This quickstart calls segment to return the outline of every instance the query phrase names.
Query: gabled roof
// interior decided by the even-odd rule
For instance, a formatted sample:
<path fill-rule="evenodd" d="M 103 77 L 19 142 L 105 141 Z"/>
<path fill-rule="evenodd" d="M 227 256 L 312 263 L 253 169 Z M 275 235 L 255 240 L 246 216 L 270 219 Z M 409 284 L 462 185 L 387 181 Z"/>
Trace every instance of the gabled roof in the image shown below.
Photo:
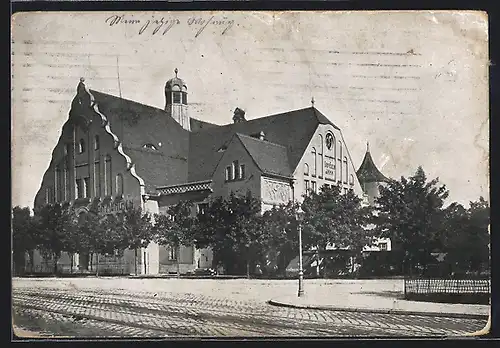
<path fill-rule="evenodd" d="M 390 180 L 382 174 L 377 167 L 374 162 L 371 156 L 368 146 L 367 145 L 367 150 L 365 156 L 361 165 L 356 173 L 359 181 L 362 183 L 377 182 L 386 182 Z"/>
<path fill-rule="evenodd" d="M 258 139 L 253 137 L 237 133 L 236 136 L 241 142 L 258 167 L 263 173 L 290 177 L 293 173 L 288 162 L 287 150 L 286 147 L 263 140 Z"/>
<path fill-rule="evenodd" d="M 216 127 L 219 127 L 219 125 L 211 123 L 196 119 L 192 118 L 190 118 L 190 128 L 192 132 L 196 132 L 198 131 Z"/>
<path fill-rule="evenodd" d="M 291 111 L 260 118 L 251 119 L 247 121 L 209 128 L 190 134 L 188 178 L 189 181 L 198 181 L 210 179 L 224 152 L 217 152 L 223 145 L 227 145 L 235 133 L 246 135 L 257 134 L 262 131 L 265 135 L 265 139 L 269 142 L 283 146 L 286 150 L 290 171 L 295 169 L 319 124 L 329 124 L 338 129 L 330 120 L 313 107 Z"/>

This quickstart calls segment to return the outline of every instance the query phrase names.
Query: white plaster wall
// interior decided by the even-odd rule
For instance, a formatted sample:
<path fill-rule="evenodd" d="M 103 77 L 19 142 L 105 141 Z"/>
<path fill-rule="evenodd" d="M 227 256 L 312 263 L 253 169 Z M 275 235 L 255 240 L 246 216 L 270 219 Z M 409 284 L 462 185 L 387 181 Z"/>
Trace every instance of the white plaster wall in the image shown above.
<path fill-rule="evenodd" d="M 356 194 L 362 197 L 362 189 L 356 175 L 356 169 L 350 156 L 349 150 L 340 130 L 336 129 L 331 125 L 319 125 L 314 134 L 294 173 L 294 177 L 296 180 L 294 191 L 296 201 L 302 201 L 305 193 L 305 180 L 316 182 L 318 193 L 323 184 L 335 185 L 340 184 L 342 188 L 352 188 Z M 327 174 L 325 163 L 328 163 L 327 156 L 335 157 L 335 176 L 324 175 Z M 326 145 L 326 137 L 329 132 L 334 136 L 334 144 L 329 151 Z M 312 176 L 314 170 L 312 149 L 316 150 L 317 164 L 316 177 Z M 342 182 L 339 184 L 340 172 L 340 168 L 338 159 L 340 158 L 340 144 L 342 144 Z M 347 184 L 344 183 L 345 171 L 343 159 L 347 155 L 348 171 L 348 177 Z M 308 164 L 309 170 L 309 175 L 304 175 L 304 164 Z M 349 184 L 351 173 L 353 176 L 354 185 Z"/>

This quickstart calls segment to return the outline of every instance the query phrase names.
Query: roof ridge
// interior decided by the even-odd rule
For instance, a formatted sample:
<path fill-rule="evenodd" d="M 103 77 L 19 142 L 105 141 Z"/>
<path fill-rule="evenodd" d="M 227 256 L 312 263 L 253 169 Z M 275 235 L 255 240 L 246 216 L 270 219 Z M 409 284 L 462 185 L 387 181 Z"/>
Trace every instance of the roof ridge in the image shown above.
<path fill-rule="evenodd" d="M 255 141 L 259 142 L 273 145 L 287 149 L 287 147 L 283 145 L 268 141 L 269 140 L 264 140 L 248 135 L 237 132 L 234 134 L 239 137 L 242 137 L 254 140 Z M 265 135 L 265 132 L 264 133 Z"/>
<path fill-rule="evenodd" d="M 107 96 L 115 98 L 121 100 L 131 103 L 135 104 L 149 108 L 166 113 L 165 110 L 151 105 L 145 104 L 144 104 L 141 102 L 136 101 L 118 96 L 112 94 L 106 93 L 99 91 L 91 89 L 88 90 L 92 92 L 90 93 L 98 93 Z"/>

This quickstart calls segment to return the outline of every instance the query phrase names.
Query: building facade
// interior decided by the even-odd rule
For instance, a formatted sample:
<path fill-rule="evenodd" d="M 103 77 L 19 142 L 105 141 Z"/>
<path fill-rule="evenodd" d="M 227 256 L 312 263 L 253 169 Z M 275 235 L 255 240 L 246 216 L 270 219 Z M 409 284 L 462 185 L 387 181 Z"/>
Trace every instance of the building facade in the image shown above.
<path fill-rule="evenodd" d="M 187 85 L 179 76 L 176 68 L 175 76 L 165 84 L 165 109 L 160 109 L 89 89 L 81 79 L 71 106 L 68 121 L 64 124 L 59 141 L 53 151 L 51 161 L 35 199 L 35 209 L 48 203 L 67 202 L 74 205 L 80 213 L 87 213 L 91 204 L 97 205 L 100 211 L 109 212 L 119 210 L 126 204 L 133 204 L 150 213 L 166 213 L 167 209 L 181 200 L 195 201 L 194 210 L 202 210 L 212 196 L 228 196 L 231 192 L 245 194 L 249 189 L 262 203 L 262 211 L 269 209 L 274 205 L 294 200 L 301 201 L 307 190 L 319 191 L 323 185 L 338 185 L 345 193 L 349 189 L 373 202 L 372 178 L 368 175 L 371 157 L 368 150 L 361 168 L 356 171 L 341 129 L 313 106 L 249 120 L 242 109 L 236 108 L 230 124 L 218 125 L 188 117 Z M 152 243 L 147 247 L 136 252 L 126 251 L 123 271 L 132 273 L 137 266 L 140 273 L 154 274 L 175 272 L 179 270 L 183 273 L 212 266 L 213 255 L 209 249 L 198 250 L 193 247 L 181 247 L 179 251 Z M 89 256 L 76 255 L 73 263 L 77 269 L 86 268 L 89 261 Z M 105 268 L 107 260 L 99 263 Z"/>

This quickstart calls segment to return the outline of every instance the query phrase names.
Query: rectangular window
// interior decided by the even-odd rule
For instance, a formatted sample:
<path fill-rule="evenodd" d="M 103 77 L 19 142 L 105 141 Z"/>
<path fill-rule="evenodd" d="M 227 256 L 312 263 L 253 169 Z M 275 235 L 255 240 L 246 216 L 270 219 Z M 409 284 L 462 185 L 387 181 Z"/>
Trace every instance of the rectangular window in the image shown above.
<path fill-rule="evenodd" d="M 94 196 L 98 197 L 101 195 L 100 191 L 100 162 L 95 162 L 94 165 Z"/>
<path fill-rule="evenodd" d="M 90 197 L 91 195 L 90 190 L 91 192 L 90 181 L 88 177 L 83 179 L 84 181 L 84 189 L 85 189 L 84 193 L 86 198 Z"/>
<path fill-rule="evenodd" d="M 379 245 L 379 249 L 382 251 L 386 251 L 387 249 L 387 243 L 380 243 Z"/>
<path fill-rule="evenodd" d="M 181 103 L 181 92 L 173 92 L 173 103 Z"/>
<path fill-rule="evenodd" d="M 233 161 L 232 165 L 231 166 L 231 180 L 236 180 L 237 177 L 238 179 L 238 171 L 239 167 L 238 165 L 238 161 Z"/>
<path fill-rule="evenodd" d="M 76 184 L 77 198 L 83 198 L 84 196 L 83 197 L 84 192 L 83 181 L 82 179 L 76 179 Z"/>
<path fill-rule="evenodd" d="M 177 258 L 177 251 L 175 247 L 170 246 L 168 249 L 169 259 L 170 260 L 176 260 Z"/>
<path fill-rule="evenodd" d="M 231 177 L 231 167 L 229 166 L 227 166 L 225 172 L 225 181 L 229 181 Z"/>
<path fill-rule="evenodd" d="M 310 188 L 309 181 L 307 180 L 304 181 L 305 187 L 306 194 L 308 192 Z"/>
<path fill-rule="evenodd" d="M 244 164 L 240 164 L 239 169 L 239 177 L 237 178 L 241 179 L 245 179 L 245 166 Z"/>
<path fill-rule="evenodd" d="M 319 156 L 319 172 L 318 176 L 319 178 L 323 178 L 324 165 L 323 160 L 323 155 L 321 154 L 317 155 Z"/>
<path fill-rule="evenodd" d="M 317 188 L 316 183 L 315 181 L 311 181 L 311 188 L 313 192 L 317 193 Z"/>
<path fill-rule="evenodd" d="M 201 203 L 199 204 L 198 205 L 198 213 L 201 214 L 205 214 L 206 210 L 208 206 L 208 204 L 206 203 Z"/>

